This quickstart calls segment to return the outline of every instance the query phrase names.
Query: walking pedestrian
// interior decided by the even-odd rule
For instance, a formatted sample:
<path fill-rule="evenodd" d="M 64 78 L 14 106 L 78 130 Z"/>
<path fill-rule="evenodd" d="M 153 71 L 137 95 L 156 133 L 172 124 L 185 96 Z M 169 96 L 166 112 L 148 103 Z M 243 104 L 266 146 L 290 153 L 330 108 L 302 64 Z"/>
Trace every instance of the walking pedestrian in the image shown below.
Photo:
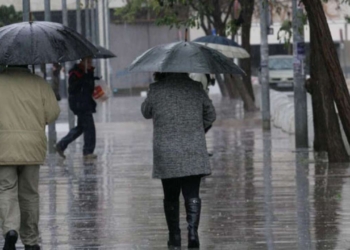
<path fill-rule="evenodd" d="M 83 152 L 84 160 L 89 160 L 96 159 L 97 155 L 93 154 L 95 149 L 96 141 L 96 133 L 93 115 L 96 111 L 96 103 L 92 98 L 95 86 L 95 79 L 97 79 L 94 75 L 94 68 L 92 65 L 92 58 L 83 58 L 80 63 L 73 66 L 69 73 L 69 87 L 68 91 L 69 97 L 69 106 L 73 113 L 78 117 L 77 126 L 70 131 L 61 141 L 56 144 L 56 149 L 59 155 L 64 158 L 66 157 L 64 153 L 69 144 L 75 140 L 84 133 L 84 143 Z"/>
<path fill-rule="evenodd" d="M 181 246 L 181 235 L 179 225 L 179 198 L 181 191 L 184 196 L 188 227 L 188 248 L 197 248 L 200 244 L 198 234 L 198 228 L 200 219 L 201 205 L 201 200 L 199 196 L 201 177 L 211 174 L 211 171 L 207 152 L 205 136 L 205 129 L 212 125 L 216 118 L 216 113 L 211 101 L 200 83 L 194 81 L 189 78 L 188 74 L 176 73 L 168 73 L 166 74 L 161 74 L 158 81 L 150 85 L 148 95 L 141 108 L 143 116 L 147 119 L 153 119 L 154 128 L 153 141 L 153 152 L 154 158 L 153 177 L 162 180 L 164 195 L 164 210 L 169 232 L 169 236 L 168 247 L 175 247 Z"/>
<path fill-rule="evenodd" d="M 45 132 L 45 126 L 50 123 L 56 120 L 60 111 L 55 95 L 50 86 L 45 80 L 38 76 L 31 74 L 27 66 L 9 67 L 0 72 L 0 186 L 0 222 L 5 238 L 5 242 L 3 250 L 16 250 L 15 246 L 19 233 L 23 244 L 25 245 L 25 250 L 39 250 L 39 232 L 38 228 L 39 216 L 39 195 L 38 191 L 39 175 L 39 167 L 44 161 L 46 155 L 47 143 Z"/>

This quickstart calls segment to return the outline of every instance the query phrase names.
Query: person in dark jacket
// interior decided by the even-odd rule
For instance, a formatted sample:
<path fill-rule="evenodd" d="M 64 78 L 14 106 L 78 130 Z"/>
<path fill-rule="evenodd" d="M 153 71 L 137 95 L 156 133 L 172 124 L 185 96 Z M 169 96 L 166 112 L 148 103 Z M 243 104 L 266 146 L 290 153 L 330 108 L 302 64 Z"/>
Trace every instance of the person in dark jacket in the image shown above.
<path fill-rule="evenodd" d="M 68 145 L 84 133 L 84 144 L 83 151 L 84 159 L 88 160 L 97 158 L 97 155 L 93 154 L 96 143 L 96 133 L 93 115 L 96 111 L 96 103 L 93 99 L 93 95 L 95 84 L 94 69 L 92 65 L 92 58 L 83 58 L 79 64 L 74 65 L 72 69 L 69 72 L 69 85 L 68 92 L 69 96 L 68 98 L 70 110 L 78 117 L 77 126 L 70 131 L 61 141 L 56 144 L 56 149 L 59 155 L 65 158 L 64 152 Z"/>
<path fill-rule="evenodd" d="M 188 225 L 188 248 L 198 248 L 200 244 L 198 234 L 198 228 L 200 219 L 201 203 L 199 193 L 201 178 L 211 173 L 205 138 L 205 129 L 211 126 L 216 118 L 216 114 L 213 104 L 204 90 L 201 83 L 191 80 L 187 74 L 177 73 L 170 73 L 166 74 L 155 74 L 155 79 L 158 81 L 150 85 L 148 95 L 141 108 L 143 116 L 147 119 L 153 119 L 153 152 L 154 158 L 153 177 L 162 180 L 164 195 L 164 210 L 169 232 L 169 236 L 168 247 L 181 247 L 181 234 L 179 226 L 179 198 L 181 191 L 185 199 L 186 217 Z"/>

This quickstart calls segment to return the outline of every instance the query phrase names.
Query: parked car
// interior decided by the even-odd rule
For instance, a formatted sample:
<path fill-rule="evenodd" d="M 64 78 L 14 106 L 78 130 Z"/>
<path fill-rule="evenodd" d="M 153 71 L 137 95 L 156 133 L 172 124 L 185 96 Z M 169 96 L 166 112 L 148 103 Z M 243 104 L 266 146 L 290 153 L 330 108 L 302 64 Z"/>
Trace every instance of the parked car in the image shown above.
<path fill-rule="evenodd" d="M 269 56 L 269 79 L 270 87 L 278 89 L 289 90 L 293 90 L 294 75 L 293 68 L 293 56 L 291 55 L 277 55 L 273 56 Z"/>

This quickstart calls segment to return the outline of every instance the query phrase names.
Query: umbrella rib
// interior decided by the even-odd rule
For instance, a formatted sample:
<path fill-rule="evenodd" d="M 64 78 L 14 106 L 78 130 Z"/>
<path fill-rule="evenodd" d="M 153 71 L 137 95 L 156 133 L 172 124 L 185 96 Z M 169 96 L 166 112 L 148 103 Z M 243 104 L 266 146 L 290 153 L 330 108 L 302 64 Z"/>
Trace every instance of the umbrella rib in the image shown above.
<path fill-rule="evenodd" d="M 57 23 L 51 22 L 41 22 L 41 25 L 54 30 L 55 31 L 60 32 L 63 36 L 63 32 L 65 32 L 69 33 L 70 36 L 67 38 L 71 37 L 73 37 L 77 40 L 80 41 L 83 39 L 85 39 L 81 34 L 77 33 L 73 30 L 70 28 Z M 97 54 L 98 50 L 93 44 L 88 41 L 90 43 L 85 43 L 81 42 L 80 46 L 84 46 L 85 48 L 83 49 L 88 50 L 95 53 L 89 54 L 91 53 L 83 55 L 86 56 L 93 56 L 96 52 Z M 67 46 L 71 45 L 69 44 L 71 43 L 66 43 Z"/>
<path fill-rule="evenodd" d="M 43 31 L 43 33 L 45 33 L 47 37 L 50 37 L 48 33 L 44 28 L 39 25 L 37 27 Z M 47 62 L 46 59 L 46 57 L 43 63 L 54 63 L 52 62 Z"/>
<path fill-rule="evenodd" d="M 40 26 L 38 26 L 46 35 L 47 37 L 51 37 L 50 36 L 47 30 L 45 30 L 43 26 L 47 27 L 48 29 L 52 29 L 53 31 L 58 32 L 60 31 L 61 26 L 57 25 L 57 27 L 53 27 L 44 22 L 42 22 Z M 45 63 L 51 63 L 55 62 L 56 63 L 61 62 L 63 57 L 68 57 L 69 59 L 69 55 L 57 55 L 60 57 L 55 57 L 55 61 L 48 61 Z M 56 49 L 58 45 L 50 43 L 51 47 L 52 45 L 53 49 Z M 70 45 L 70 43 L 65 42 L 64 44 L 66 47 Z"/>
<path fill-rule="evenodd" d="M 7 27 L 6 26 L 1 29 L 4 29 L 3 32 L 0 33 L 0 38 L 4 37 L 6 35 L 10 32 L 11 32 L 17 28 L 19 28 L 13 25 L 11 25 Z"/>
<path fill-rule="evenodd" d="M 15 41 L 17 37 L 24 28 L 27 28 L 24 26 L 20 28 L 17 33 L 12 40 L 11 46 L 9 46 L 5 54 L 6 55 L 8 55 L 9 53 L 8 54 L 9 49 L 11 51 L 14 45 L 15 46 L 14 42 L 13 44 L 14 39 Z M 5 56 L 5 58 L 9 58 L 6 56 Z"/>
<path fill-rule="evenodd" d="M 170 60 L 175 52 L 175 49 L 171 50 L 170 51 L 169 57 L 168 55 L 164 60 L 164 62 L 166 62 L 170 61 Z M 174 44 L 174 46 L 177 50 L 177 46 L 178 47 L 180 43 L 176 43 L 178 44 Z M 168 65 L 164 63 L 163 63 L 163 65 Z"/>
<path fill-rule="evenodd" d="M 59 25 L 55 25 L 56 26 L 58 27 L 53 27 L 54 25 L 49 25 L 52 23 L 43 22 L 42 21 L 41 26 L 39 26 L 41 30 L 43 30 L 45 34 L 49 34 L 48 33 L 42 26 L 46 26 L 44 27 L 54 30 L 56 32 L 57 32 L 63 36 L 65 36 L 61 33 L 59 33 L 63 30 L 59 29 L 63 27 Z M 67 48 L 69 47 L 73 49 L 70 50 L 74 50 L 74 49 L 71 45 L 70 43 L 66 42 L 64 43 Z M 62 61 L 60 60 L 58 59 L 58 61 Z M 75 35 L 76 34 L 72 33 L 73 34 Z M 62 56 L 59 57 L 62 58 Z M 68 56 L 67 56 L 68 58 L 70 57 Z"/>

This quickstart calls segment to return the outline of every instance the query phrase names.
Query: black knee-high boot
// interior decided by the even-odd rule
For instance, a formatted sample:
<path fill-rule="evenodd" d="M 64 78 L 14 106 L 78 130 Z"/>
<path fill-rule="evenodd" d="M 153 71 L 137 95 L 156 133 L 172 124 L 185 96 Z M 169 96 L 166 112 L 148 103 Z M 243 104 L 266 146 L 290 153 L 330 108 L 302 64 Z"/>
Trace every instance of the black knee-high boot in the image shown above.
<path fill-rule="evenodd" d="M 179 225 L 179 201 L 168 201 L 164 200 L 164 209 L 167 223 L 169 231 L 169 237 L 168 246 L 171 247 L 180 247 L 181 245 L 181 231 Z"/>
<path fill-rule="evenodd" d="M 200 245 L 198 233 L 198 229 L 200 220 L 201 206 L 201 199 L 197 198 L 193 198 L 185 201 L 186 212 L 187 216 L 188 228 L 188 248 L 199 248 Z"/>

